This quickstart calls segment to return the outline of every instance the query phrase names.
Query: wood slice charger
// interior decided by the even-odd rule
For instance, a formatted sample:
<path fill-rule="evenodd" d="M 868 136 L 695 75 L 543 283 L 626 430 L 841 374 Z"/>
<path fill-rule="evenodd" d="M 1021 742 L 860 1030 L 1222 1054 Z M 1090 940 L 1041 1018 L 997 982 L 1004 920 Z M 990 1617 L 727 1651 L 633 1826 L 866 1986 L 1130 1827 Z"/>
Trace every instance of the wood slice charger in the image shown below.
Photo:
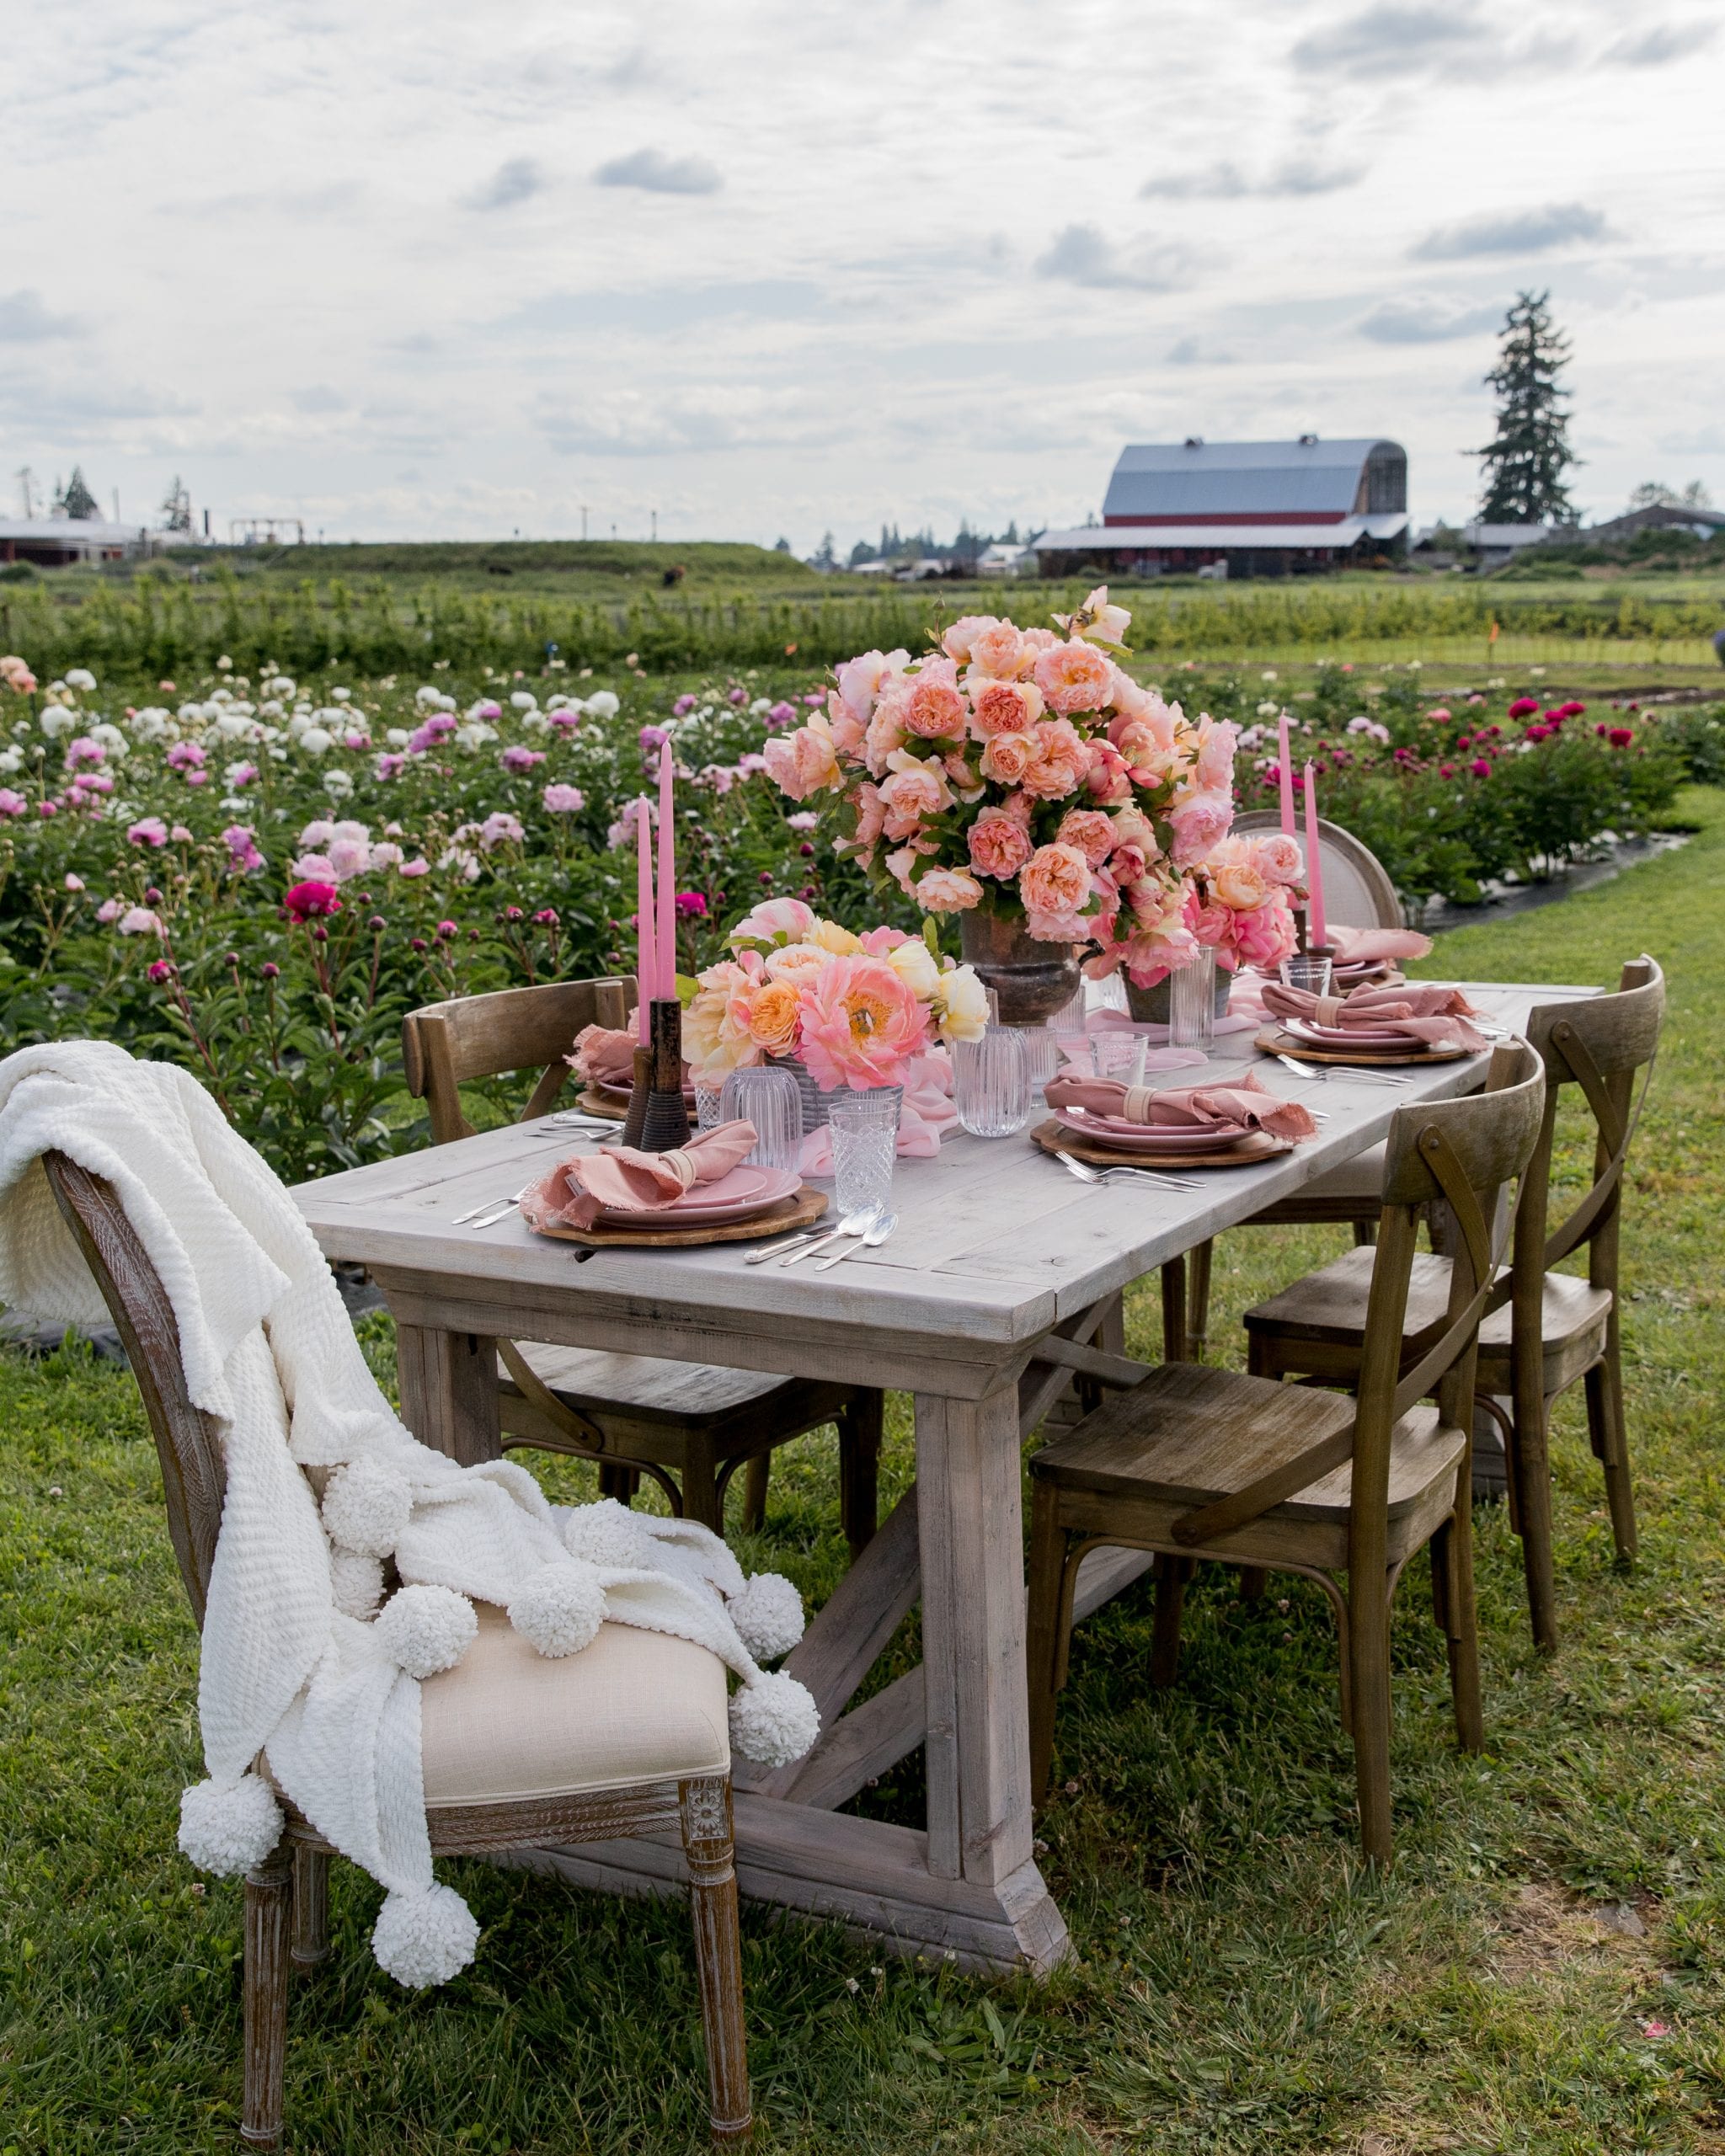
<path fill-rule="evenodd" d="M 1294 1142 L 1263 1130 L 1248 1132 L 1245 1137 L 1210 1152 L 1183 1151 L 1159 1157 L 1085 1139 L 1053 1118 L 1033 1129 L 1032 1138 L 1043 1150 L 1053 1155 L 1069 1154 L 1081 1161 L 1102 1167 L 1132 1166 L 1159 1172 L 1181 1173 L 1188 1166 L 1235 1167 L 1251 1164 L 1291 1149 Z"/>
<path fill-rule="evenodd" d="M 555 1228 L 532 1231 L 551 1238 L 568 1241 L 590 1249 L 613 1247 L 690 1247 L 761 1239 L 813 1225 L 827 1212 L 830 1202 L 825 1194 L 804 1184 L 798 1192 L 761 1213 L 741 1220 L 693 1225 L 682 1229 L 623 1227 L 599 1223 L 589 1229 Z"/>
<path fill-rule="evenodd" d="M 1255 1046 L 1268 1054 L 1295 1055 L 1304 1060 L 1343 1065 L 1420 1065 L 1457 1059 L 1477 1052 L 1458 1045 L 1450 1049 L 1366 1049 L 1343 1050 L 1312 1044 L 1274 1024 L 1266 1027 L 1255 1037 Z"/>

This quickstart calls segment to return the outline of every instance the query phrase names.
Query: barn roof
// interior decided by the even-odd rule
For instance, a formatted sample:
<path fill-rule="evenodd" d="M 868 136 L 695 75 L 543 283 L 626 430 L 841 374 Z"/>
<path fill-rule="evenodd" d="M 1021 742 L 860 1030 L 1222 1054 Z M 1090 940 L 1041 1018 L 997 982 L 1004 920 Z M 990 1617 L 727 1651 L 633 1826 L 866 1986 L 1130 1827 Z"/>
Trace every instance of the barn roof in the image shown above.
<path fill-rule="evenodd" d="M 1398 444 L 1372 438 L 1336 440 L 1306 437 L 1295 441 L 1182 443 L 1130 446 L 1123 451 L 1112 476 L 1103 510 L 1106 520 L 1231 515 L 1348 515 L 1354 510 L 1367 458 L 1375 448 L 1401 454 Z"/>
<path fill-rule="evenodd" d="M 1365 536 L 1381 542 L 1397 537 L 1408 525 L 1404 512 L 1348 517 L 1340 521 L 1256 525 L 1247 522 L 1220 526 L 1214 523 L 1091 526 L 1044 531 L 1033 542 L 1035 551 L 1100 553 L 1110 551 L 1138 552 L 1183 548 L 1231 549 L 1346 549 Z"/>

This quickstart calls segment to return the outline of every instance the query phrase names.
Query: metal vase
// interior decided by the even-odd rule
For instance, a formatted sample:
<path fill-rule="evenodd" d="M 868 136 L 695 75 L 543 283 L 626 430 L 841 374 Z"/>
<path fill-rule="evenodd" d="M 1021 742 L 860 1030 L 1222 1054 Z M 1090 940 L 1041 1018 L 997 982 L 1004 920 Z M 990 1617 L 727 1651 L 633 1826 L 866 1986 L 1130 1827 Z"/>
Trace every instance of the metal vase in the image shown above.
<path fill-rule="evenodd" d="M 1081 983 L 1076 946 L 1042 942 L 1029 936 L 1022 917 L 985 914 L 979 910 L 959 915 L 963 958 L 997 998 L 999 1022 L 1003 1025 L 1025 1027 L 1042 1024 L 1073 1000 Z"/>

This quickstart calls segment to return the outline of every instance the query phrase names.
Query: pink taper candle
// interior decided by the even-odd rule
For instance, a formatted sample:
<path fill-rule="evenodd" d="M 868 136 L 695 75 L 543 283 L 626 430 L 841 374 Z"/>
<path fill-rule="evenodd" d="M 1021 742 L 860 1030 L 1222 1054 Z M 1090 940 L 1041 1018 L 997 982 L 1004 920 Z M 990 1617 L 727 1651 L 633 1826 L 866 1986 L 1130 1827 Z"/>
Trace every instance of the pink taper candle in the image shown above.
<path fill-rule="evenodd" d="M 1313 765 L 1308 760 L 1304 768 L 1304 783 L 1306 847 L 1306 878 L 1308 895 L 1308 928 L 1310 948 L 1324 949 L 1327 944 Z"/>
<path fill-rule="evenodd" d="M 658 974 L 654 994 L 667 1000 L 676 995 L 675 872 L 674 814 L 672 792 L 673 759 L 670 744 L 667 740 L 661 747 L 660 773 L 657 944 Z"/>
<path fill-rule="evenodd" d="M 638 947 L 637 983 L 639 1045 L 649 1045 L 649 1003 L 656 989 L 657 969 L 654 924 L 649 803 L 644 792 L 638 800 Z"/>
<path fill-rule="evenodd" d="M 1293 788 L 1288 714 L 1284 712 L 1280 714 L 1279 727 L 1279 772 L 1281 827 L 1283 834 L 1291 838 L 1297 835 Z"/>

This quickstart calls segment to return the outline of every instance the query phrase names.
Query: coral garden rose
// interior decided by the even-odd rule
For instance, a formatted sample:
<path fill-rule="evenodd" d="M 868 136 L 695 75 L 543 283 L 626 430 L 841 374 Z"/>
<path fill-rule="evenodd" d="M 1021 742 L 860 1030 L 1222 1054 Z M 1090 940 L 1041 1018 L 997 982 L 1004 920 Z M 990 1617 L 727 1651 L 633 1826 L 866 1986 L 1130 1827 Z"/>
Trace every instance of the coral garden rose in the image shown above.
<path fill-rule="evenodd" d="M 766 741 L 761 752 L 769 774 L 784 793 L 798 801 L 815 792 L 838 784 L 841 776 L 828 723 L 823 715 L 815 714 L 808 725 L 788 734 L 775 736 Z"/>
<path fill-rule="evenodd" d="M 1208 792 L 1228 791 L 1232 782 L 1235 748 L 1238 729 L 1230 722 L 1217 723 L 1204 717 L 1199 720 L 1194 781 L 1198 787 Z"/>
<path fill-rule="evenodd" d="M 1068 719 L 1060 718 L 1039 722 L 1032 734 L 1035 755 L 1022 781 L 1025 791 L 1040 799 L 1060 799 L 1075 792 L 1085 777 L 1091 760 L 1091 746 Z"/>
<path fill-rule="evenodd" d="M 978 739 L 985 741 L 1000 734 L 1025 732 L 1043 714 L 1043 695 L 1034 683 L 991 680 L 972 686 L 971 730 Z"/>
<path fill-rule="evenodd" d="M 749 1034 L 754 1043 L 769 1055 L 788 1055 L 795 1047 L 799 1021 L 799 990 L 794 980 L 772 978 L 755 990 L 748 1006 L 746 1022 Z"/>
<path fill-rule="evenodd" d="M 971 666 L 977 674 L 997 680 L 1012 680 L 1033 658 L 1033 654 L 1027 646 L 1023 634 L 1010 621 L 994 621 L 970 638 L 968 657 Z"/>
<path fill-rule="evenodd" d="M 880 786 L 880 797 L 886 811 L 885 830 L 888 836 L 899 841 L 915 835 L 925 819 L 939 814 L 952 803 L 952 794 L 944 774 L 937 765 L 920 761 L 903 750 L 895 751 L 893 768 Z"/>
<path fill-rule="evenodd" d="M 1269 881 L 1279 886 L 1298 885 L 1304 875 L 1303 857 L 1297 841 L 1290 834 L 1277 832 L 1257 835 L 1249 841 L 1259 872 Z"/>
<path fill-rule="evenodd" d="M 1028 910 L 1051 914 L 1075 913 L 1087 901 L 1091 889 L 1091 867 L 1083 852 L 1075 846 L 1055 842 L 1036 848 L 1018 878 L 1020 895 Z"/>
<path fill-rule="evenodd" d="M 983 886 L 967 871 L 937 867 L 927 870 L 911 888 L 911 896 L 929 912 L 937 914 L 969 910 L 978 905 L 983 895 Z"/>
<path fill-rule="evenodd" d="M 856 718 L 867 724 L 886 682 L 895 677 L 909 662 L 909 652 L 900 649 L 887 654 L 873 649 L 837 666 L 835 675 L 839 696 Z"/>
<path fill-rule="evenodd" d="M 1003 879 L 1014 878 L 1029 858 L 1034 845 L 1021 820 L 1002 811 L 991 811 L 980 817 L 967 834 L 971 867 L 980 874 Z"/>
<path fill-rule="evenodd" d="M 911 691 L 903 707 L 903 722 L 908 733 L 921 739 L 942 739 L 963 735 L 966 723 L 966 710 L 964 699 L 956 688 L 939 679 L 919 679 Z"/>
<path fill-rule="evenodd" d="M 1274 888 L 1263 874 L 1256 863 L 1247 858 L 1220 861 L 1211 864 L 1210 881 L 1214 895 L 1223 905 L 1236 912 L 1250 911 L 1268 904 Z"/>
<path fill-rule="evenodd" d="M 868 722 L 863 745 L 864 760 L 872 776 L 879 780 L 887 770 L 891 755 L 902 749 L 907 736 L 903 719 L 904 696 L 896 689 L 893 694 L 883 698 Z"/>
<path fill-rule="evenodd" d="M 997 734 L 986 743 L 979 765 L 983 776 L 1003 786 L 1020 786 L 1036 759 L 1036 744 L 1031 733 Z"/>
<path fill-rule="evenodd" d="M 1104 653 L 1081 641 L 1072 641 L 1044 650 L 1035 661 L 1034 677 L 1049 708 L 1060 714 L 1101 711 L 1109 701 L 1115 668 Z"/>
<path fill-rule="evenodd" d="M 803 1061 L 823 1091 L 844 1084 L 862 1088 L 904 1083 L 907 1060 L 926 1046 L 928 1015 L 908 985 L 885 960 L 860 954 L 832 959 L 800 992 Z"/>
<path fill-rule="evenodd" d="M 962 664 L 971 659 L 976 638 L 1001 627 L 997 617 L 985 616 L 965 616 L 954 622 L 943 633 L 941 640 L 942 648 L 948 657 Z"/>
<path fill-rule="evenodd" d="M 1078 847 L 1092 869 L 1102 867 L 1114 849 L 1118 836 L 1113 819 L 1101 810 L 1074 809 L 1065 814 L 1055 834 L 1056 842 Z"/>
<path fill-rule="evenodd" d="M 1233 814 L 1231 795 L 1190 789 L 1175 801 L 1167 816 L 1174 838 L 1173 853 L 1178 862 L 1183 863 L 1197 862 L 1211 852 L 1228 834 Z"/>

